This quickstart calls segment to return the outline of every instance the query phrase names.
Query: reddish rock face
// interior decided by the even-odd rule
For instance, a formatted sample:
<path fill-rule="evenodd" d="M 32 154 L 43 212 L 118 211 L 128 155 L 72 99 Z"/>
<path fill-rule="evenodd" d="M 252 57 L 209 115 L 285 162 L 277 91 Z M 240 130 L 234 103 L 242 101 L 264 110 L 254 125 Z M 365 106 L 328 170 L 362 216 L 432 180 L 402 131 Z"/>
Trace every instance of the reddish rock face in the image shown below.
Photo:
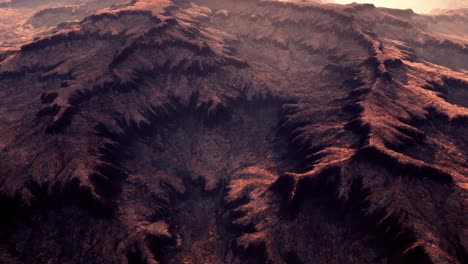
<path fill-rule="evenodd" d="M 468 115 L 468 17 L 465 9 L 432 16 L 416 14 L 407 10 L 380 9 L 370 5 L 335 5 L 289 1 L 139 0 L 127 3 L 116 1 L 98 2 L 82 1 L 73 7 L 67 3 L 42 11 L 35 10 L 23 21 L 31 29 L 11 36 L 0 57 L 0 263 L 467 263 Z M 10 3 L 8 9 L 25 8 L 20 2 Z M 72 12 L 74 21 L 62 23 Z M 7 37 L 0 35 L 0 43 L 7 43 Z"/>

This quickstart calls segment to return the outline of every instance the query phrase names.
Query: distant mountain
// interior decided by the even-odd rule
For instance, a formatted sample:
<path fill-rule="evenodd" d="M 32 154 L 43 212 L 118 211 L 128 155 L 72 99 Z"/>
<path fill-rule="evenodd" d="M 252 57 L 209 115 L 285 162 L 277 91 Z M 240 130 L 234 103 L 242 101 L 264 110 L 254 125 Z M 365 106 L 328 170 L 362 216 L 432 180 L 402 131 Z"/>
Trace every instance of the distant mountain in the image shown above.
<path fill-rule="evenodd" d="M 84 18 L 102 9 L 109 8 L 117 8 L 129 3 L 131 0 L 72 0 L 52 1 L 48 0 L 26 1 L 20 1 L 18 0 L 8 4 L 0 5 L 0 51 L 7 50 L 18 49 L 22 45 L 30 42 L 35 38 L 40 36 L 47 35 L 57 30 L 57 26 L 61 28 L 71 22 L 78 22 Z"/>

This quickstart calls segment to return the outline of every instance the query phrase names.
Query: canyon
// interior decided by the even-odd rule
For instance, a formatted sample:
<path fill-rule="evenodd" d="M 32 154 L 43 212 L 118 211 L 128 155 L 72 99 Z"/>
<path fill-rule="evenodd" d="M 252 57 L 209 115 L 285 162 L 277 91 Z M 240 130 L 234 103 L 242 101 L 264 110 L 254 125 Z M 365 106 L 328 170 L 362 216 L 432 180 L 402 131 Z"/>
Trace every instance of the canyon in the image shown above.
<path fill-rule="evenodd" d="M 409 263 L 467 263 L 468 254 L 468 10 L 463 9 L 428 15 L 364 4 L 339 5 L 300 1 L 214 0 L 56 1 L 12 1 L 0 5 L 0 25 L 0 257 L 0 263 Z"/>

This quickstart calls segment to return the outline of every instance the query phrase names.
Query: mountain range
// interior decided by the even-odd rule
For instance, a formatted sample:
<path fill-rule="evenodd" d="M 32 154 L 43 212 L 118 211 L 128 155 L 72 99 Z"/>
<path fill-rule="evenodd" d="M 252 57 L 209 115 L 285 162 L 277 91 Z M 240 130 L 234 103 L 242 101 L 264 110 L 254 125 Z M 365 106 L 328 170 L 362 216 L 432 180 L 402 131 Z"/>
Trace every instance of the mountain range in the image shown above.
<path fill-rule="evenodd" d="M 14 0 L 0 6 L 0 228 L 0 263 L 468 263 L 468 10 L 460 9 L 429 15 L 362 4 L 341 5 L 299 1 L 216 0 L 52 1 Z"/>

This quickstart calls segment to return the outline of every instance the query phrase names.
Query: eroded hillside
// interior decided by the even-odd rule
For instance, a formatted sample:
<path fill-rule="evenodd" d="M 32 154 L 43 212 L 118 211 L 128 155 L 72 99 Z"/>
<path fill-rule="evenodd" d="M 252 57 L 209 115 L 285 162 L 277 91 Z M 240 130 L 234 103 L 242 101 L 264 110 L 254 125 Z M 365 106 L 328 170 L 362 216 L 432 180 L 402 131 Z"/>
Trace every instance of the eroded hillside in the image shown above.
<path fill-rule="evenodd" d="M 0 210 L 4 211 L 0 226 L 0 260 L 4 262 L 47 263 L 467 263 L 468 84 L 467 12 L 462 10 L 432 16 L 416 14 L 409 10 L 379 9 L 371 5 L 336 5 L 288 1 L 140 0 L 84 15 L 82 20 L 57 26 L 47 10 L 30 21 L 54 30 L 0 56 Z"/>

